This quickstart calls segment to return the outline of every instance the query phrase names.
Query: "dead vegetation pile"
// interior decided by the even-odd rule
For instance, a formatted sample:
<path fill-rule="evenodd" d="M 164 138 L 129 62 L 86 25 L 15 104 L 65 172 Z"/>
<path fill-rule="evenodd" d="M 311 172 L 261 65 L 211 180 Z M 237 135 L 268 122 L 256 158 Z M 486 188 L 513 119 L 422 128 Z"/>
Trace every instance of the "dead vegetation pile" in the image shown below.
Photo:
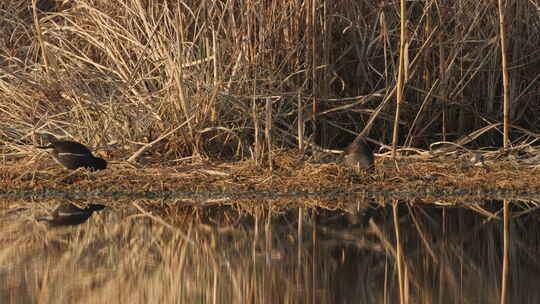
<path fill-rule="evenodd" d="M 510 160 L 506 157 L 486 159 L 481 163 L 473 164 L 466 159 L 466 155 L 459 156 L 450 154 L 427 157 L 403 157 L 395 162 L 381 154 L 376 161 L 376 170 L 372 173 L 363 172 L 358 173 L 338 163 L 315 163 L 308 159 L 303 160 L 298 157 L 297 151 L 282 151 L 274 156 L 273 170 L 252 161 L 211 163 L 207 161 L 193 161 L 189 163 L 172 165 L 156 164 L 143 168 L 134 168 L 125 162 L 112 163 L 109 169 L 98 172 L 89 172 L 84 169 L 72 172 L 61 169 L 51 160 L 45 160 L 35 163 L 21 161 L 0 167 L 0 177 L 3 181 L 2 191 L 14 194 L 29 190 L 29 196 L 56 197 L 62 196 L 73 197 L 82 196 L 116 198 L 178 199 L 187 198 L 200 202 L 211 200 L 225 202 L 235 199 L 235 203 L 244 199 L 266 199 L 287 203 L 294 197 L 306 197 L 305 203 L 333 208 L 345 200 L 357 200 L 359 196 L 420 197 L 439 201 L 443 198 L 448 201 L 470 198 L 490 198 L 540 194 L 540 182 L 537 178 L 538 164 L 522 160 Z"/>

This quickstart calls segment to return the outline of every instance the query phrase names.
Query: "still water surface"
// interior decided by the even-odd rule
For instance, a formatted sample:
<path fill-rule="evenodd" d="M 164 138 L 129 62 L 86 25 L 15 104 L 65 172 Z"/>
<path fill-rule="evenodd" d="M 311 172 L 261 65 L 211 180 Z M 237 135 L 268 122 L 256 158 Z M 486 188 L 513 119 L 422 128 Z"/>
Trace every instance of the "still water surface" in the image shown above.
<path fill-rule="evenodd" d="M 186 207 L 163 200 L 137 199 L 124 203 L 101 201 L 109 207 L 96 213 L 81 225 L 52 229 L 34 220 L 38 213 L 48 212 L 55 204 L 28 200 L 16 212 L 13 204 L 4 203 L 0 219 L 0 303 L 353 303 L 400 303 L 400 283 L 404 300 L 410 303 L 500 303 L 503 235 L 502 201 L 480 201 L 475 204 L 444 206 L 422 203 L 420 199 L 391 201 L 380 198 L 352 205 L 348 202 L 335 210 L 305 206 L 301 200 L 291 200 L 287 208 L 272 208 L 272 202 L 252 202 L 263 207 L 247 211 L 228 201 L 197 207 Z M 509 303 L 540 303 L 540 279 L 538 219 L 537 204 L 532 201 L 512 201 L 510 234 Z M 396 265 L 401 260 L 401 276 Z M 398 232 L 401 248 L 396 245 Z M 397 204 L 395 221 L 393 203 Z"/>

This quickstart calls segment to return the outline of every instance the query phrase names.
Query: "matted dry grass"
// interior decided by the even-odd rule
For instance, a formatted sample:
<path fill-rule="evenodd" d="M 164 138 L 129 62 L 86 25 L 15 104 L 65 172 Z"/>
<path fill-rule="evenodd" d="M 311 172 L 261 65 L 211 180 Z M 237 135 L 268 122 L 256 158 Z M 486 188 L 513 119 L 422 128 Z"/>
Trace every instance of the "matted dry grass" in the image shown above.
<path fill-rule="evenodd" d="M 462 158 L 448 154 L 432 158 L 404 157 L 395 162 L 382 156 L 377 159 L 377 168 L 373 174 L 363 173 L 357 174 L 350 169 L 335 163 L 321 164 L 299 159 L 295 151 L 282 151 L 275 155 L 273 171 L 252 161 L 215 163 L 199 161 L 193 161 L 188 164 L 170 165 L 155 163 L 143 168 L 133 168 L 124 163 L 114 163 L 106 170 L 99 172 L 90 172 L 83 170 L 72 172 L 61 169 L 53 161 L 42 161 L 36 166 L 24 161 L 6 164 L 0 167 L 0 177 L 4 182 L 2 188 L 3 192 L 33 191 L 42 196 L 57 197 L 64 193 L 74 193 L 73 197 L 80 196 L 99 197 L 103 195 L 114 198 L 131 197 L 176 199 L 189 198 L 199 202 L 210 199 L 249 199 L 258 198 L 271 199 L 276 204 L 289 202 L 291 196 L 307 195 L 305 204 L 335 208 L 336 198 L 356 200 L 361 194 L 369 197 L 384 196 L 388 198 L 411 197 L 422 197 L 428 201 L 442 200 L 449 202 L 467 199 L 506 198 L 510 196 L 534 196 L 540 192 L 540 182 L 537 178 L 538 165 L 510 160 L 486 160 L 485 166 L 473 166 Z M 55 195 L 54 190 L 63 192 Z M 42 191 L 50 192 L 45 196 Z"/>

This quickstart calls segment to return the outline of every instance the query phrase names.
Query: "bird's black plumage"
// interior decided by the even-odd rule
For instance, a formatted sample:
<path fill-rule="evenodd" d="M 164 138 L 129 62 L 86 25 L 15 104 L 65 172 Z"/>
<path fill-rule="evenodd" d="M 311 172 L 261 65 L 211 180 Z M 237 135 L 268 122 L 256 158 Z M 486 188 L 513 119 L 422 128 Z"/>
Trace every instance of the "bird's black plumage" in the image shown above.
<path fill-rule="evenodd" d="M 94 157 L 90 150 L 85 146 L 75 141 L 59 140 L 54 140 L 47 146 L 41 146 L 37 148 L 51 150 L 51 156 L 60 164 L 68 169 L 74 170 L 78 168 L 83 167 L 93 170 L 99 170 L 106 169 L 108 163 L 103 159 L 98 157 Z"/>
<path fill-rule="evenodd" d="M 104 205 L 96 204 L 90 204 L 85 208 L 81 208 L 71 203 L 66 203 L 60 205 L 53 211 L 51 215 L 43 217 L 36 218 L 37 221 L 43 221 L 47 222 L 49 226 L 53 227 L 60 226 L 64 226 L 77 225 L 83 223 L 88 220 L 94 211 L 98 211 L 103 209 L 106 207 Z"/>

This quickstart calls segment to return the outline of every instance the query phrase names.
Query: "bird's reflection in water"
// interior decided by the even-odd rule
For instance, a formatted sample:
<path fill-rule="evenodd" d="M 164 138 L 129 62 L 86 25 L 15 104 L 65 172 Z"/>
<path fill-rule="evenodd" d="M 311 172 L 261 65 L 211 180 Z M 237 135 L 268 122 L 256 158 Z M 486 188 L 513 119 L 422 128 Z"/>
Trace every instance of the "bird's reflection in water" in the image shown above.
<path fill-rule="evenodd" d="M 95 211 L 99 211 L 105 208 L 105 205 L 95 204 L 89 204 L 87 207 L 83 208 L 71 203 L 65 203 L 58 206 L 50 215 L 36 218 L 37 221 L 43 221 L 47 223 L 49 227 L 70 226 L 78 225 L 83 223 L 89 219 Z"/>

